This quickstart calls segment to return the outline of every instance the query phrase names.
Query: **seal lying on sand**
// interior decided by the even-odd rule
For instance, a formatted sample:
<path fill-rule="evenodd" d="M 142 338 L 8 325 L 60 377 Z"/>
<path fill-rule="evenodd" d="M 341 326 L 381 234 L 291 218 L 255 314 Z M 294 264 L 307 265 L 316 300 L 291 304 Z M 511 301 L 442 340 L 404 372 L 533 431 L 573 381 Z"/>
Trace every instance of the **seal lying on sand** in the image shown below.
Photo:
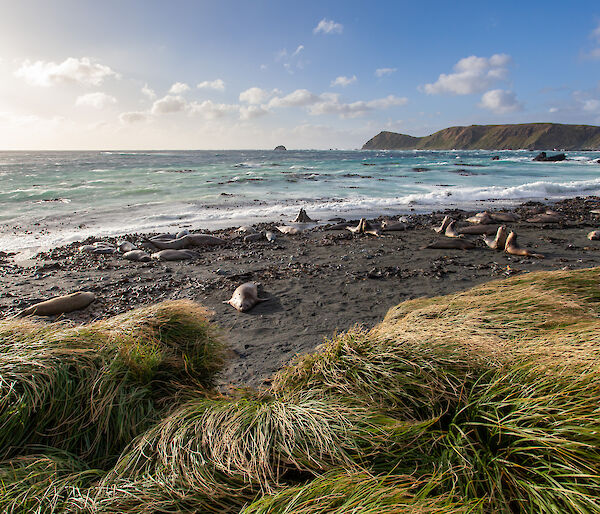
<path fill-rule="evenodd" d="M 130 261 L 141 262 L 147 262 L 151 260 L 151 256 L 142 250 L 136 250 L 129 251 L 123 254 L 123 258 Z"/>
<path fill-rule="evenodd" d="M 513 213 L 509 212 L 491 212 L 493 213 L 489 213 L 490 217 L 495 221 L 502 222 L 515 222 L 519 220 L 519 216 Z"/>
<path fill-rule="evenodd" d="M 525 221 L 529 223 L 560 223 L 562 220 L 562 216 L 558 213 L 554 211 L 548 210 L 544 213 L 535 215 Z"/>
<path fill-rule="evenodd" d="M 171 261 L 188 260 L 197 257 L 196 253 L 190 250 L 183 250 L 185 249 L 178 250 L 166 249 L 168 250 L 163 250 L 156 253 L 152 254 L 151 258 L 162 261 Z"/>
<path fill-rule="evenodd" d="M 506 242 L 507 236 L 507 232 L 506 227 L 503 225 L 498 228 L 498 229 L 494 238 L 484 235 L 483 234 L 483 239 L 489 248 L 496 250 L 504 250 Z"/>
<path fill-rule="evenodd" d="M 301 232 L 298 228 L 290 226 L 284 225 L 282 226 L 278 226 L 276 227 L 281 233 L 286 234 L 293 235 L 297 234 Z"/>
<path fill-rule="evenodd" d="M 421 248 L 422 249 L 458 249 L 465 250 L 475 248 L 475 246 L 472 242 L 462 239 L 445 239 L 433 242 Z"/>
<path fill-rule="evenodd" d="M 480 235 L 484 234 L 487 235 L 491 235 L 496 233 L 499 226 L 496 224 L 479 224 L 460 228 L 457 229 L 458 233 L 462 234 L 473 235 Z"/>
<path fill-rule="evenodd" d="M 372 226 L 365 218 L 361 218 L 358 225 L 355 227 L 347 226 L 346 229 L 356 234 L 369 234 L 377 236 L 380 236 L 380 230 Z"/>
<path fill-rule="evenodd" d="M 246 312 L 253 308 L 257 303 L 268 300 L 268 298 L 258 298 L 258 285 L 253 282 L 247 282 L 237 287 L 234 292 L 230 300 L 222 302 L 232 306 L 240 312 Z"/>
<path fill-rule="evenodd" d="M 162 250 L 170 249 L 177 250 L 183 249 L 191 247 L 212 246 L 220 245 L 225 243 L 225 240 L 217 237 L 205 234 L 190 234 L 179 238 L 168 241 L 153 240 L 149 240 L 150 243 Z"/>
<path fill-rule="evenodd" d="M 16 317 L 22 317 L 34 315 L 41 316 L 51 316 L 70 312 L 83 309 L 87 307 L 97 299 L 93 292 L 77 292 L 72 294 L 56 297 L 36 304 L 18 313 Z"/>
<path fill-rule="evenodd" d="M 527 249 L 520 247 L 517 242 L 517 237 L 516 233 L 511 231 L 507 238 L 504 250 L 507 254 L 531 257 L 540 259 L 544 259 L 544 256 L 540 254 L 537 254 Z"/>
<path fill-rule="evenodd" d="M 315 221 L 308 216 L 306 212 L 302 207 L 294 220 L 293 221 L 293 222 L 300 223 L 314 223 Z"/>
<path fill-rule="evenodd" d="M 119 251 L 123 253 L 127 253 L 133 251 L 137 249 L 135 245 L 128 241 L 122 241 L 118 243 L 118 247 Z"/>
<path fill-rule="evenodd" d="M 449 216 L 445 216 L 440 226 L 433 229 L 435 232 L 440 233 L 444 233 L 447 227 L 452 221 L 452 220 Z"/>
<path fill-rule="evenodd" d="M 457 238 L 464 237 L 463 235 L 459 233 L 456 229 L 456 221 L 452 219 L 452 222 L 446 227 L 445 234 L 448 237 L 453 238 Z"/>
<path fill-rule="evenodd" d="M 408 226 L 406 222 L 400 221 L 392 221 L 384 220 L 381 225 L 383 231 L 402 231 L 406 230 Z"/>
<path fill-rule="evenodd" d="M 491 216 L 487 211 L 484 211 L 466 219 L 466 221 L 471 223 L 478 224 L 489 224 L 493 222 L 493 218 Z"/>

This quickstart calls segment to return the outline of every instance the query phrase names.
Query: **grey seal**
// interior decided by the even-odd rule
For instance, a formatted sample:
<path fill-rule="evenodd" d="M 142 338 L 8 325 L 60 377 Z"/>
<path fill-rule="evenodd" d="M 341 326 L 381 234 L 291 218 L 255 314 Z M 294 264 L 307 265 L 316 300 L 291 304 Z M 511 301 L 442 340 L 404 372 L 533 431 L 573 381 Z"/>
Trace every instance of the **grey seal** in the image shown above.
<path fill-rule="evenodd" d="M 175 250 L 179 250 L 191 247 L 210 246 L 225 244 L 225 240 L 217 237 L 205 234 L 189 234 L 191 235 L 186 235 L 180 238 L 169 240 L 163 240 L 163 241 L 154 239 L 149 241 L 153 245 L 162 250 L 170 249 Z"/>
<path fill-rule="evenodd" d="M 505 247 L 507 236 L 507 232 L 506 227 L 503 225 L 498 228 L 498 229 L 494 238 L 484 235 L 483 234 L 483 239 L 487 245 L 489 247 L 494 250 L 503 250 Z"/>
<path fill-rule="evenodd" d="M 380 236 L 380 230 L 369 223 L 365 218 L 361 218 L 358 225 L 356 227 L 352 227 L 348 226 L 346 229 L 356 234 L 369 234 L 374 235 L 378 237 Z"/>
<path fill-rule="evenodd" d="M 142 250 L 135 250 L 129 251 L 123 254 L 123 258 L 130 261 L 141 262 L 147 262 L 151 260 L 150 255 Z"/>
<path fill-rule="evenodd" d="M 94 302 L 96 298 L 93 292 L 77 292 L 71 294 L 57 297 L 38 303 L 18 313 L 16 317 L 22 317 L 34 315 L 41 316 L 49 316 L 72 312 L 72 311 L 84 309 Z"/>
<path fill-rule="evenodd" d="M 127 253 L 133 251 L 137 249 L 135 245 L 132 243 L 128 241 L 122 241 L 118 243 L 118 247 L 119 251 L 123 253 Z"/>
<path fill-rule="evenodd" d="M 445 216 L 440 226 L 439 227 L 435 227 L 433 230 L 438 233 L 444 233 L 447 227 L 451 222 L 452 220 L 449 216 Z"/>
<path fill-rule="evenodd" d="M 452 238 L 459 238 L 464 237 L 463 235 L 459 233 L 456 229 L 456 221 L 454 220 L 446 227 L 445 234 L 446 236 Z"/>
<path fill-rule="evenodd" d="M 246 312 L 254 307 L 257 303 L 268 300 L 268 298 L 260 298 L 258 295 L 258 284 L 251 282 L 247 282 L 237 287 L 233 293 L 232 297 L 227 301 L 222 302 L 230 305 L 240 312 Z"/>

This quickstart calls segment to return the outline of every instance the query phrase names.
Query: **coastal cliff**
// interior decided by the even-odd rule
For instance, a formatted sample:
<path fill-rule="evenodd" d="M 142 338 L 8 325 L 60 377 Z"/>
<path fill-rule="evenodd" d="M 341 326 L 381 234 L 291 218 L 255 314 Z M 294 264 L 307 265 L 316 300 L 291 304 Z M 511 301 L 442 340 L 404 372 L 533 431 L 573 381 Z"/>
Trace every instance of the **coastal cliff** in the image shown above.
<path fill-rule="evenodd" d="M 529 124 L 492 125 L 473 125 L 465 127 L 459 126 L 446 128 L 428 136 L 418 137 L 386 131 L 382 131 L 363 145 L 363 149 L 397 150 L 422 149 L 440 150 L 447 149 L 482 149 L 491 150 L 514 149 L 545 150 L 600 150 L 600 127 L 587 125 L 571 125 L 547 123 L 531 123 Z"/>

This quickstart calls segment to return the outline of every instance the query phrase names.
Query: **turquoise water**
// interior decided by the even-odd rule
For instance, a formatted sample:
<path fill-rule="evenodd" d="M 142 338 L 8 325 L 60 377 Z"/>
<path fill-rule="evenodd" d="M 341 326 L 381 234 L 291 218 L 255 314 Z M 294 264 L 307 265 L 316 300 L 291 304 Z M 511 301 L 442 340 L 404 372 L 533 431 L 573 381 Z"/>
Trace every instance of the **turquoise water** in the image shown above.
<path fill-rule="evenodd" d="M 207 151 L 122 152 L 0 152 L 0 250 L 50 246 L 96 235 L 161 230 L 178 227 L 217 228 L 246 222 L 289 219 L 302 206 L 314 217 L 325 219 L 338 216 L 393 214 L 431 211 L 449 207 L 480 208 L 491 203 L 505 205 L 530 199 L 543 200 L 600 194 L 600 152 L 568 152 L 569 160 L 561 163 L 540 163 L 530 161 L 537 152 L 519 151 L 487 152 L 483 151 Z M 492 161 L 494 154 L 501 159 Z"/>

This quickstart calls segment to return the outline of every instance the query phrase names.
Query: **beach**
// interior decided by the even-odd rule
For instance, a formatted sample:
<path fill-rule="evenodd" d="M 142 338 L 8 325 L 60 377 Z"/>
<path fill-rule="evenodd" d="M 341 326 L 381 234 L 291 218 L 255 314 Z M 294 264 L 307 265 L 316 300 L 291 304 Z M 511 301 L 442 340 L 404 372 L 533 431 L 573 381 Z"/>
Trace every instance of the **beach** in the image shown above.
<path fill-rule="evenodd" d="M 106 318 L 125 311 L 169 299 L 191 299 L 214 311 L 212 319 L 221 329 L 229 350 L 228 362 L 218 379 L 221 388 L 255 386 L 266 384 L 272 374 L 299 354 L 311 351 L 328 337 L 357 325 L 370 328 L 381 320 L 390 308 L 406 300 L 458 292 L 491 280 L 533 271 L 586 268 L 600 266 L 600 242 L 587 240 L 586 233 L 598 227 L 598 217 L 590 211 L 600 208 L 600 197 L 561 200 L 550 207 L 561 215 L 560 223 L 529 223 L 523 220 L 548 208 L 547 204 L 530 202 L 513 209 L 522 220 L 505 224 L 518 234 L 520 245 L 546 257 L 541 259 L 510 255 L 489 249 L 479 236 L 465 236 L 477 245 L 471 250 L 421 249 L 430 242 L 442 238 L 432 230 L 446 214 L 457 219 L 462 226 L 469 225 L 465 220 L 476 212 L 455 210 L 413 215 L 406 218 L 407 230 L 382 233 L 381 237 L 331 229 L 335 222 L 326 220 L 296 235 L 280 234 L 274 222 L 255 225 L 256 230 L 273 230 L 277 240 L 244 241 L 245 234 L 236 231 L 237 226 L 212 232 L 227 241 L 223 246 L 195 248 L 199 256 L 193 260 L 176 262 L 128 262 L 118 253 L 110 255 L 93 255 L 79 251 L 80 246 L 97 241 L 116 242 L 126 240 L 138 244 L 154 234 L 132 234 L 109 238 L 91 238 L 43 252 L 28 261 L 15 261 L 15 255 L 4 256 L 0 262 L 0 274 L 3 292 L 0 296 L 0 316 L 8 317 L 39 301 L 77 291 L 93 291 L 98 299 L 87 309 L 62 315 L 59 319 L 76 324 Z M 248 281 L 260 282 L 260 295 L 268 299 L 245 314 L 225 304 L 237 286 Z"/>

